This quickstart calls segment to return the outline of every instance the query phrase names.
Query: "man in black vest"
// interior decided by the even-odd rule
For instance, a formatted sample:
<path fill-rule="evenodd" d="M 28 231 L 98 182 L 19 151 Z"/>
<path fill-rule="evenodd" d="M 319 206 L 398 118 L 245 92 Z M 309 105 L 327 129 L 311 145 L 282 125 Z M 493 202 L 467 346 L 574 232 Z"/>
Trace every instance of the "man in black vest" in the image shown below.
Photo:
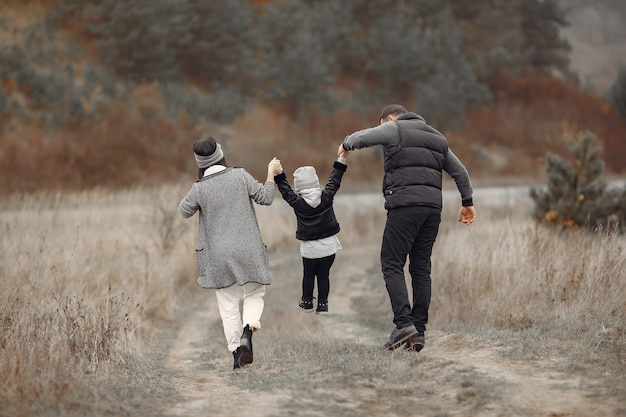
<path fill-rule="evenodd" d="M 470 225 L 476 218 L 472 197 L 473 192 L 469 175 L 465 167 L 448 147 L 448 142 L 445 136 L 427 124 L 421 116 L 407 111 L 402 105 L 391 104 L 384 109 L 379 118 L 379 126 L 358 131 L 346 137 L 337 153 L 378 145 L 384 147 L 384 173 L 383 188 L 387 218 L 382 241 L 381 254 L 382 271 L 393 310 L 395 328 L 384 346 L 391 350 L 401 347 L 418 352 L 424 347 L 426 326 L 431 296 L 431 256 L 441 220 L 442 202 L 442 172 L 446 171 L 454 180 L 463 200 L 458 222 Z M 410 305 L 403 269 L 408 255 L 410 262 L 409 266 L 413 295 L 413 306 Z"/>

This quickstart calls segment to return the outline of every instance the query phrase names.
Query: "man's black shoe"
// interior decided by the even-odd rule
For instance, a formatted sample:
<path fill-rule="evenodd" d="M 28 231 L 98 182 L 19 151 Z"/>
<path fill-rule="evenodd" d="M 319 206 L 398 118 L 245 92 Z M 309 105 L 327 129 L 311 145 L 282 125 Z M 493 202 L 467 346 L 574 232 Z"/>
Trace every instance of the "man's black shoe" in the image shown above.
<path fill-rule="evenodd" d="M 405 350 L 410 351 L 414 351 L 419 352 L 424 348 L 425 344 L 425 338 L 424 333 L 418 333 L 418 335 L 413 339 L 405 344 Z"/>
<path fill-rule="evenodd" d="M 402 328 L 395 328 L 391 333 L 389 340 L 384 344 L 385 348 L 390 350 L 394 350 L 401 346 L 405 345 L 407 342 L 411 342 L 418 334 L 418 332 L 414 325 L 410 325 Z"/>

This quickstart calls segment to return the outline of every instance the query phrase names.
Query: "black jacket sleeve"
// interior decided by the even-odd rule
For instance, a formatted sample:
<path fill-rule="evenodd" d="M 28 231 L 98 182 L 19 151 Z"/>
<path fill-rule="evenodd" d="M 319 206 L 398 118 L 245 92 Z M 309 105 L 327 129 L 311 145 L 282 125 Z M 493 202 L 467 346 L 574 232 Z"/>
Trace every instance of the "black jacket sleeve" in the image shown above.
<path fill-rule="evenodd" d="M 293 206 L 297 200 L 297 195 L 292 189 L 287 180 L 286 176 L 284 172 L 275 175 L 274 179 L 276 184 L 277 185 L 282 197 L 289 205 L 293 207 Z"/>
<path fill-rule="evenodd" d="M 333 165 L 333 169 L 330 177 L 328 182 L 325 187 L 325 189 L 332 197 L 339 190 L 341 181 L 344 173 L 347 169 L 347 165 L 339 162 L 335 161 Z"/>

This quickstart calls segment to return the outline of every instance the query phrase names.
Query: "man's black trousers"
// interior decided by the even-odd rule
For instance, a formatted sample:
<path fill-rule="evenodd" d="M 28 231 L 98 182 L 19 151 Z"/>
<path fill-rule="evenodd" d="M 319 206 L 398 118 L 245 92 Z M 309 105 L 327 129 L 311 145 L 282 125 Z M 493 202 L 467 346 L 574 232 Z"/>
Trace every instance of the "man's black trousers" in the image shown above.
<path fill-rule="evenodd" d="M 431 296 L 431 256 L 441 220 L 441 209 L 423 206 L 412 206 L 390 209 L 388 210 L 386 223 L 381 246 L 381 258 L 382 272 L 390 299 L 394 317 L 393 321 L 399 329 L 414 324 L 419 332 L 425 332 Z M 410 303 L 404 273 L 407 255 L 409 259 L 409 271 L 411 278 L 413 301 L 413 307 Z"/>

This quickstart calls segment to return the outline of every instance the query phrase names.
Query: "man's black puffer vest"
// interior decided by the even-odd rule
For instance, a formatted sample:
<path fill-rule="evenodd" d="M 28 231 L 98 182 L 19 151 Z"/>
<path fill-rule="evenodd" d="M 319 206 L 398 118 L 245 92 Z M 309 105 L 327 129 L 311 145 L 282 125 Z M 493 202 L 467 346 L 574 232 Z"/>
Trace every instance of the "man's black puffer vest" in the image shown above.
<path fill-rule="evenodd" d="M 448 152 L 448 141 L 440 132 L 425 123 L 421 117 L 414 113 L 407 113 L 397 118 L 396 122 L 399 133 L 399 144 L 385 148 L 385 175 L 383 183 L 383 191 L 385 198 L 385 209 L 412 206 L 428 206 L 442 208 L 442 171 Z"/>

